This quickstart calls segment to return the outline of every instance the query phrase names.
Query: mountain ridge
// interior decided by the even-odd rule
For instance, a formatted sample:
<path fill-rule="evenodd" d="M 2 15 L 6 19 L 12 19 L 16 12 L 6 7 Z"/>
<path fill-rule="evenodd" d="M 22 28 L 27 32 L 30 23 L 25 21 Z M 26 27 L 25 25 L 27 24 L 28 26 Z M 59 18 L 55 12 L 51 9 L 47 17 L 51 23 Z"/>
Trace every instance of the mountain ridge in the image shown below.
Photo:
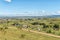
<path fill-rule="evenodd" d="M 49 15 L 47 16 L 0 16 L 0 18 L 60 18 L 60 15 Z"/>

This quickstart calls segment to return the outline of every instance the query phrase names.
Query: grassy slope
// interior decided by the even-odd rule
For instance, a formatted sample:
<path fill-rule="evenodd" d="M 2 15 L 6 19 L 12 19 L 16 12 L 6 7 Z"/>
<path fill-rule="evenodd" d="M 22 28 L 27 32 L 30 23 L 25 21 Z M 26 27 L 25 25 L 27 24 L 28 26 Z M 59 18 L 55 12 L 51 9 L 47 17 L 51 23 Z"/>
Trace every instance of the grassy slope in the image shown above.
<path fill-rule="evenodd" d="M 0 31 L 0 40 L 60 40 L 59 38 L 56 38 L 44 35 L 33 33 L 21 30 L 11 28 L 6 30 L 5 29 L 6 33 L 5 35 L 4 32 L 5 31 Z M 26 36 L 22 37 L 21 36 L 22 34 Z"/>

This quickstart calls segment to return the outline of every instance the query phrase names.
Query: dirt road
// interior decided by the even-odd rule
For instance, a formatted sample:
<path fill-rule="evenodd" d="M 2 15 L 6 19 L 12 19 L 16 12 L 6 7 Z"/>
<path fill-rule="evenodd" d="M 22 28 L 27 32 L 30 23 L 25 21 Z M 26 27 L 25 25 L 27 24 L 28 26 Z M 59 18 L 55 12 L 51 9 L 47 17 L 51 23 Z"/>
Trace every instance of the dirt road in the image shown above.
<path fill-rule="evenodd" d="M 60 36 L 55 35 L 47 33 L 35 31 L 26 29 L 23 28 L 22 30 L 24 31 L 36 33 L 45 35 L 55 37 L 60 38 Z M 16 29 L 18 28 L 13 27 L 9 27 L 9 28 Z"/>

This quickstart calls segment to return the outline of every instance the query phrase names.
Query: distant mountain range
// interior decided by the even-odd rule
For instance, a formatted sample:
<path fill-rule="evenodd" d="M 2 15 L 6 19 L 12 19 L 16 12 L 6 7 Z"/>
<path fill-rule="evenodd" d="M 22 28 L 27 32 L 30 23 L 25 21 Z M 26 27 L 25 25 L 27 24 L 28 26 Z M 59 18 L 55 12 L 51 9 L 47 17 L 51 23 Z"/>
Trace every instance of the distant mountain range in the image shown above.
<path fill-rule="evenodd" d="M 44 16 L 42 17 L 51 18 L 60 18 L 60 15 L 52 15 L 48 16 Z"/>
<path fill-rule="evenodd" d="M 19 19 L 23 18 L 27 19 L 25 18 L 60 18 L 60 15 L 51 15 L 47 16 L 0 16 L 0 18 L 19 18 Z"/>

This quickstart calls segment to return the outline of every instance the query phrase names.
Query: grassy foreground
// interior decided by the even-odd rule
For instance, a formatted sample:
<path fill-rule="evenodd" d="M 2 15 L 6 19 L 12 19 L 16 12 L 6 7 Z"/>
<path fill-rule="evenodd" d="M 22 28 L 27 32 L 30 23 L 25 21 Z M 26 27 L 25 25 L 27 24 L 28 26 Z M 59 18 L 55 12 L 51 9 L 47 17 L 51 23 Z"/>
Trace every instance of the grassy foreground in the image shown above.
<path fill-rule="evenodd" d="M 3 31 L 0 31 L 0 40 L 60 40 L 60 38 L 56 38 L 44 35 L 35 33 L 31 33 L 31 32 L 24 31 L 20 29 L 14 28 L 16 29 L 12 28 L 9 28 Z"/>

